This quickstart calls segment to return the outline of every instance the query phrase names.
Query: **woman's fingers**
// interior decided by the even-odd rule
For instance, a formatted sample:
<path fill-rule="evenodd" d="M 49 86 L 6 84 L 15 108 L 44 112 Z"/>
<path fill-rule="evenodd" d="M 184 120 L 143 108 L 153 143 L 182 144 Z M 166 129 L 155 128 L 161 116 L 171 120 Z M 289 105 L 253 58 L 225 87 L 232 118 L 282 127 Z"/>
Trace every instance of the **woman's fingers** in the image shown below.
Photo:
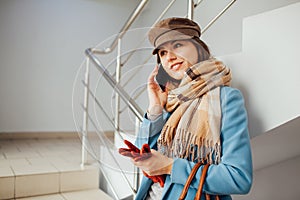
<path fill-rule="evenodd" d="M 159 86 L 157 82 L 155 80 L 155 76 L 156 76 L 158 72 L 158 68 L 156 65 L 155 67 L 151 73 L 150 74 L 148 78 L 148 90 L 150 90 L 151 92 L 151 90 L 155 91 L 157 90 Z"/>
<path fill-rule="evenodd" d="M 151 175 L 170 174 L 171 172 L 173 161 L 173 159 L 167 157 L 152 149 L 151 150 L 151 155 L 149 158 L 145 159 L 137 159 L 133 158 L 131 159 L 134 165 L 138 167 L 142 170 L 146 172 L 147 174 Z"/>
<path fill-rule="evenodd" d="M 128 140 L 124 140 L 124 142 L 128 147 L 130 150 L 138 153 L 140 152 L 140 149 L 138 148 L 129 141 Z"/>
<path fill-rule="evenodd" d="M 155 76 L 157 75 L 158 71 L 158 66 L 155 66 L 151 73 L 150 74 L 148 78 L 148 83 L 147 87 L 149 102 L 148 110 L 151 110 L 154 106 L 159 105 L 164 106 L 164 101 L 161 100 L 162 96 L 163 96 L 163 92 L 160 88 L 158 84 L 155 80 Z M 163 99 L 165 98 L 164 96 Z"/>
<path fill-rule="evenodd" d="M 153 78 L 157 75 L 158 71 L 158 66 L 156 65 L 150 74 L 148 78 L 148 82 L 150 82 L 150 83 L 155 81 L 155 78 Z"/>

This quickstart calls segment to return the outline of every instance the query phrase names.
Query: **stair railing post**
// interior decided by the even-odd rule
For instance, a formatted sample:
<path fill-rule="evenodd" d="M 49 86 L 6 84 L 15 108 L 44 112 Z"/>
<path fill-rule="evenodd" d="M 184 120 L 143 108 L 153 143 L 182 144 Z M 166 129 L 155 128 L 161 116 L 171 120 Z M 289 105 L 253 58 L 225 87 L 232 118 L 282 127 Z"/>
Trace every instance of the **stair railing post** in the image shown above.
<path fill-rule="evenodd" d="M 115 91 L 115 117 L 114 121 L 115 127 L 115 134 L 118 134 L 120 130 L 120 98 L 119 94 Z M 117 85 L 120 81 L 121 75 L 121 38 L 118 39 L 117 53 L 117 57 L 116 74 L 115 72 L 116 76 L 115 78 Z"/>
<path fill-rule="evenodd" d="M 140 186 L 140 171 L 138 167 L 134 166 L 134 185 L 133 183 L 135 191 L 139 191 L 138 190 Z M 135 136 L 137 136 L 141 125 L 141 122 L 136 116 L 135 121 Z"/>
<path fill-rule="evenodd" d="M 82 151 L 81 167 L 83 168 L 84 166 L 87 162 L 87 149 L 86 151 L 87 143 L 88 125 L 88 111 L 89 93 L 89 58 L 87 57 L 86 63 L 86 67 L 84 83 L 85 83 L 84 94 L 84 100 L 83 105 L 84 109 L 83 116 L 82 135 L 82 147 L 81 151 Z"/>
<path fill-rule="evenodd" d="M 192 0 L 188 0 L 188 13 L 187 17 L 191 20 L 193 20 L 194 16 L 194 1 Z"/>

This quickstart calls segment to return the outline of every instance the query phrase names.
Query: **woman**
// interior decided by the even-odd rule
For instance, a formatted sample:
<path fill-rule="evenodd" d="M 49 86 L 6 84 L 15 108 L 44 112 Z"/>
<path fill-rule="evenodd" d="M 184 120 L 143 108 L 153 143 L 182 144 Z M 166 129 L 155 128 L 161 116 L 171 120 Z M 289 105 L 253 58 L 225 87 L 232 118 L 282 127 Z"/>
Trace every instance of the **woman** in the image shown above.
<path fill-rule="evenodd" d="M 133 164 L 140 168 L 145 175 L 136 196 L 136 200 L 145 199 L 178 199 L 185 183 L 195 163 L 203 161 L 211 163 L 203 190 L 207 194 L 220 195 L 221 199 L 231 199 L 230 194 L 244 194 L 249 192 L 252 182 L 252 163 L 247 120 L 247 115 L 244 105 L 244 100 L 239 90 L 230 87 L 231 71 L 219 61 L 211 57 L 207 46 L 200 38 L 201 32 L 200 27 L 194 21 L 184 18 L 168 18 L 157 23 L 149 32 L 149 41 L 154 47 L 153 55 L 157 55 L 157 61 L 170 77 L 164 92 L 156 81 L 158 66 L 154 68 L 148 79 L 148 88 L 149 106 L 135 144 L 140 148 L 146 143 L 150 145 L 152 156 L 146 159 L 132 159 Z M 201 167 L 197 173 L 189 189 L 186 199 L 193 199 L 196 192 L 201 174 Z M 154 177 L 164 177 L 158 180 Z"/>

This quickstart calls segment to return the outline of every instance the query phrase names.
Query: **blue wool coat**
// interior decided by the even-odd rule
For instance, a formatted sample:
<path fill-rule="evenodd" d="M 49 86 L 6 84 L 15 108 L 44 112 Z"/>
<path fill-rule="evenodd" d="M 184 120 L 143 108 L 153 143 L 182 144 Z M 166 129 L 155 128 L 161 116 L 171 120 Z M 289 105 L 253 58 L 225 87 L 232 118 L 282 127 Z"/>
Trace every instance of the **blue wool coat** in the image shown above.
<path fill-rule="evenodd" d="M 252 184 L 252 161 L 250 143 L 248 128 L 247 115 L 242 94 L 239 90 L 229 87 L 221 87 L 220 93 L 222 114 L 221 127 L 221 131 L 220 135 L 222 151 L 221 162 L 217 165 L 211 165 L 208 171 L 203 191 L 209 194 L 219 194 L 222 200 L 231 200 L 231 194 L 245 194 L 249 192 Z M 171 174 L 166 176 L 162 199 L 167 200 L 173 200 L 178 199 L 185 183 L 195 163 L 182 158 L 175 158 L 174 161 Z M 160 131 L 170 115 L 169 113 L 164 113 L 154 121 L 150 121 L 145 117 L 143 121 L 135 144 L 140 148 L 144 143 L 148 143 L 152 149 L 157 149 L 157 140 L 160 134 Z M 135 200 L 143 200 L 147 195 L 148 191 L 152 184 L 152 180 L 145 177 L 143 177 L 141 184 L 136 196 Z M 190 186 L 186 199 L 194 199 L 197 189 L 203 166 L 201 166 Z M 204 194 L 201 199 L 205 199 Z"/>

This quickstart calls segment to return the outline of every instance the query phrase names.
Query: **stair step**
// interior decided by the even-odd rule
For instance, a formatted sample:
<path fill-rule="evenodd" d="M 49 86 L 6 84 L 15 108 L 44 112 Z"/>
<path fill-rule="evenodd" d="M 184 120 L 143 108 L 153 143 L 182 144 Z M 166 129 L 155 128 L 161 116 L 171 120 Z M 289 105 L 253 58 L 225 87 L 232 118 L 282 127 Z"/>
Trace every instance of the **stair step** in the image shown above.
<path fill-rule="evenodd" d="M 99 189 L 99 171 L 97 167 L 93 166 L 90 166 L 84 169 L 80 169 L 69 171 L 51 171 L 42 173 L 38 170 L 33 172 L 34 168 L 30 173 L 23 173 L 12 175 L 3 175 L 4 170 L 9 172 L 9 168 L 0 168 L 1 172 L 0 179 L 0 199 L 18 198 L 32 196 L 48 194 L 66 192 L 79 190 L 94 189 Z"/>
<path fill-rule="evenodd" d="M 94 164 L 86 165 L 83 170 L 80 166 L 81 156 L 79 149 L 80 149 L 81 145 L 73 140 L 63 140 L 4 140 L 0 141 L 0 170 L 0 200 L 9 199 L 14 199 L 35 196 L 60 194 L 61 193 L 95 189 L 99 189 L 99 170 L 98 165 Z"/>

